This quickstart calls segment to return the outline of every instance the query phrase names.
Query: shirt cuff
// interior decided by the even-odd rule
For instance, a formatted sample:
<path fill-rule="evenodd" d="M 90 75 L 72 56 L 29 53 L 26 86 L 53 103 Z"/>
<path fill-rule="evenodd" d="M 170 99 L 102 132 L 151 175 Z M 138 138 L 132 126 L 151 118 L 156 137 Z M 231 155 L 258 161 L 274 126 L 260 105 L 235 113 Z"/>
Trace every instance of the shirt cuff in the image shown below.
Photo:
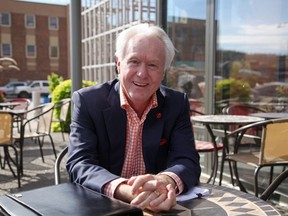
<path fill-rule="evenodd" d="M 118 178 L 116 179 L 111 181 L 105 185 L 103 190 L 103 194 L 110 197 L 114 197 L 114 194 L 117 187 L 122 183 L 127 181 L 127 179 L 123 178 Z"/>
<path fill-rule="evenodd" d="M 178 195 L 182 193 L 184 189 L 184 185 L 182 181 L 179 176 L 172 172 L 162 172 L 158 174 L 164 174 L 170 177 L 175 181 L 176 185 L 175 190 L 176 188 L 176 195 Z"/>

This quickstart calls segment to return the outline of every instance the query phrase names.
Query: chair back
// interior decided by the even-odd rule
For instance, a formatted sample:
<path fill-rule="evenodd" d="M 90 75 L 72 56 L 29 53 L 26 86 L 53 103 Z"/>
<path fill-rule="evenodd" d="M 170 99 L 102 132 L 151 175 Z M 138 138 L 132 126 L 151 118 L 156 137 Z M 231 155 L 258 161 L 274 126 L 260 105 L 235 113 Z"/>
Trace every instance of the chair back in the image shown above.
<path fill-rule="evenodd" d="M 248 115 L 252 113 L 262 112 L 266 112 L 266 111 L 260 108 L 254 106 L 243 104 L 234 104 L 236 105 L 231 105 L 227 107 L 222 110 L 223 114 L 240 115 Z"/>
<path fill-rule="evenodd" d="M 1 121 L 0 128 L 0 144 L 12 144 L 13 136 L 12 126 L 13 122 L 13 115 L 10 113 L 8 113 L 0 112 L 0 123 Z"/>
<path fill-rule="evenodd" d="M 37 133 L 41 133 L 50 134 L 51 130 L 51 126 L 53 117 L 54 104 L 52 103 L 47 103 L 43 105 L 42 111 L 39 115 L 37 131 Z"/>
<path fill-rule="evenodd" d="M 278 119 L 272 121 L 264 127 L 262 135 L 262 141 L 261 152 L 259 160 L 259 164 L 275 163 L 279 162 L 280 163 L 285 161 L 288 162 L 288 119 Z"/>
<path fill-rule="evenodd" d="M 55 181 L 55 185 L 57 185 L 61 183 L 61 173 L 60 171 L 61 167 L 61 163 L 63 160 L 63 159 L 67 154 L 68 150 L 68 146 L 66 146 L 60 153 L 57 157 L 54 165 L 54 173 Z"/>
<path fill-rule="evenodd" d="M 62 121 L 66 121 L 68 114 L 69 109 L 71 102 L 71 98 L 66 98 L 62 100 L 61 101 L 60 117 L 61 122 Z"/>
<path fill-rule="evenodd" d="M 29 106 L 31 103 L 31 101 L 29 99 L 25 98 L 17 98 L 9 100 L 12 102 L 16 102 L 20 103 L 20 104 L 14 107 L 13 110 L 27 110 Z"/>

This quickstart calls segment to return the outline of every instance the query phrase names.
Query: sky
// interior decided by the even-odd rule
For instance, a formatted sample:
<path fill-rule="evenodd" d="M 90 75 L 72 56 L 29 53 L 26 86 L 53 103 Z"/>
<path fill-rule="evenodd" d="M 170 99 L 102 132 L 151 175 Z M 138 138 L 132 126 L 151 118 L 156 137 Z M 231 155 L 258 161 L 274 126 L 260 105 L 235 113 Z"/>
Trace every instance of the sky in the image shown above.
<path fill-rule="evenodd" d="M 52 4 L 65 5 L 71 2 L 69 1 L 71 0 L 17 0 L 20 1 L 34 2 L 43 3 Z"/>

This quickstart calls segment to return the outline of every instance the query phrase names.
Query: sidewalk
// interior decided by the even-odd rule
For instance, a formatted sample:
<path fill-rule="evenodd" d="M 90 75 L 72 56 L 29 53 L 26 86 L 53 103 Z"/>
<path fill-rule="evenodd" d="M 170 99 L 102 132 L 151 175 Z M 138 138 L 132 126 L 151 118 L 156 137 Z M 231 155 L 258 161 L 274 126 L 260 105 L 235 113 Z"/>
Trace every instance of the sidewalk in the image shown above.
<path fill-rule="evenodd" d="M 28 190 L 42 187 L 52 185 L 54 184 L 54 167 L 55 159 L 49 137 L 45 137 L 43 149 L 45 163 L 43 163 L 41 157 L 39 148 L 38 143 L 28 139 L 26 139 L 24 145 L 23 158 L 24 176 L 21 177 L 21 188 L 18 188 L 17 179 L 13 177 L 13 176 L 6 163 L 5 169 L 0 169 L 0 195 L 7 193 L 15 193 Z M 52 137 L 54 142 L 57 153 L 59 153 L 68 143 L 68 136 L 66 133 L 64 142 L 61 133 L 52 133 Z M 62 171 L 65 177 L 65 161 L 60 165 L 63 166 Z M 1 154 L 3 160 L 3 148 L 1 148 Z M 13 169 L 16 167 L 12 165 Z"/>

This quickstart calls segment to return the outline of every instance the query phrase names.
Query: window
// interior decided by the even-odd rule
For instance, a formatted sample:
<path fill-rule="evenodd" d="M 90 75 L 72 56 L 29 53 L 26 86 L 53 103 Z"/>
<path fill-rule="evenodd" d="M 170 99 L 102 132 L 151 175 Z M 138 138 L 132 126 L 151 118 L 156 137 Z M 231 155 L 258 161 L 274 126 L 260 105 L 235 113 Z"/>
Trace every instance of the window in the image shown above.
<path fill-rule="evenodd" d="M 11 20 L 10 13 L 0 13 L 0 19 L 1 17 L 0 21 L 0 25 L 3 26 L 10 26 L 11 24 Z"/>
<path fill-rule="evenodd" d="M 52 30 L 58 30 L 58 17 L 49 17 L 49 29 Z"/>
<path fill-rule="evenodd" d="M 1 46 L 1 50 L 2 56 L 4 56 L 11 57 L 12 55 L 12 51 L 11 44 L 2 44 Z"/>
<path fill-rule="evenodd" d="M 30 86 L 31 88 L 40 87 L 40 83 L 37 82 L 35 83 Z"/>
<path fill-rule="evenodd" d="M 43 87 L 49 87 L 49 83 L 47 82 L 43 82 Z"/>
<path fill-rule="evenodd" d="M 26 56 L 29 57 L 36 57 L 36 49 L 35 45 L 27 45 L 26 48 Z"/>
<path fill-rule="evenodd" d="M 26 15 L 25 20 L 25 26 L 28 28 L 35 28 L 35 16 L 33 15 Z"/>
<path fill-rule="evenodd" d="M 217 21 L 216 50 L 216 66 L 215 75 L 223 77 L 224 80 L 216 83 L 216 104 L 220 104 L 219 101 L 226 101 L 226 104 L 221 103 L 221 105 L 229 105 L 236 102 L 249 103 L 260 108 L 264 108 L 268 111 L 287 112 L 285 106 L 282 106 L 279 97 L 287 97 L 288 94 L 281 90 L 284 89 L 288 80 L 288 54 L 288 43 L 287 38 L 288 34 L 287 11 L 283 9 L 288 7 L 288 1 L 284 0 L 278 0 L 276 5 L 274 1 L 265 0 L 257 1 L 244 1 L 238 0 L 232 1 L 222 0 L 218 0 L 216 14 Z M 274 104 L 280 103 L 280 106 Z"/>
<path fill-rule="evenodd" d="M 59 57 L 58 48 L 57 46 L 50 46 L 50 58 L 58 58 Z"/>

